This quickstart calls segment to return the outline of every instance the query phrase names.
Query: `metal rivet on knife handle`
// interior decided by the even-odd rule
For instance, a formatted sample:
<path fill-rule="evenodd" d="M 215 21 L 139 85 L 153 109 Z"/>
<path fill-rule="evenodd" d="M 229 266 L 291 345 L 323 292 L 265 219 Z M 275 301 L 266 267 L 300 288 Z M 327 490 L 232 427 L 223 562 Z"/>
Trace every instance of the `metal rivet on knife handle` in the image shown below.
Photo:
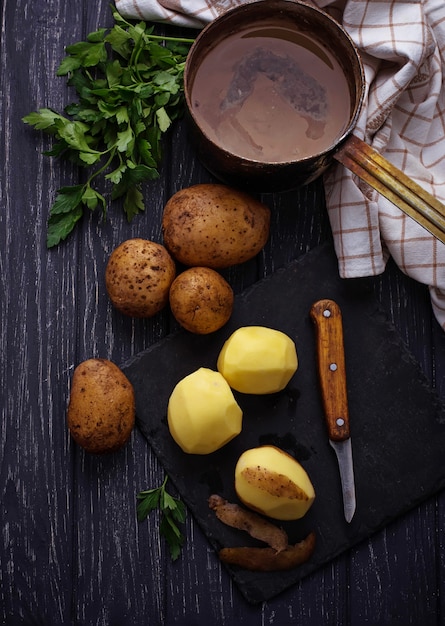
<path fill-rule="evenodd" d="M 346 374 L 344 352 L 342 318 L 341 311 L 338 305 L 332 300 L 325 299 L 314 303 L 311 309 L 311 317 L 315 324 L 317 335 L 317 351 L 320 385 L 324 410 L 330 439 L 336 441 L 342 441 L 350 437 L 348 405 L 346 386 Z"/>

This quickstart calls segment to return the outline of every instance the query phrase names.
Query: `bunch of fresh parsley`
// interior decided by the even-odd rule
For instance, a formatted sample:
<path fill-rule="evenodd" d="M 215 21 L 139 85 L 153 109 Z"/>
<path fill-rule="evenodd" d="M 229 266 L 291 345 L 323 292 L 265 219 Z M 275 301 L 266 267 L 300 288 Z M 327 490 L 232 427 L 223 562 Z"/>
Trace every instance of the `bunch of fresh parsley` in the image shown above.
<path fill-rule="evenodd" d="M 24 122 L 55 137 L 55 142 L 46 155 L 53 157 L 62 157 L 91 170 L 85 183 L 60 188 L 50 210 L 47 234 L 47 247 L 53 247 L 68 236 L 82 216 L 85 208 L 93 210 L 100 206 L 105 218 L 107 204 L 105 198 L 95 187 L 96 178 L 102 176 L 111 183 L 111 199 L 123 198 L 123 209 L 129 221 L 145 208 L 140 183 L 159 177 L 158 167 L 161 157 L 161 138 L 173 121 L 182 114 L 184 105 L 183 86 L 183 72 L 188 51 L 193 40 L 174 37 L 164 37 L 153 34 L 154 27 L 144 22 L 132 24 L 123 19 L 113 8 L 114 27 L 100 29 L 88 35 L 87 39 L 66 47 L 66 55 L 57 71 L 57 76 L 68 76 L 68 85 L 75 87 L 79 100 L 67 106 L 63 115 L 45 107 L 24 117 Z"/>
<path fill-rule="evenodd" d="M 185 522 L 186 511 L 184 503 L 167 492 L 166 487 L 168 476 L 165 476 L 163 483 L 160 487 L 139 492 L 137 498 L 139 501 L 137 508 L 137 517 L 139 521 L 144 521 L 151 511 L 155 510 L 159 510 L 161 515 L 159 529 L 162 536 L 166 539 L 172 560 L 176 560 L 179 556 L 184 539 L 183 535 L 178 525 Z"/>

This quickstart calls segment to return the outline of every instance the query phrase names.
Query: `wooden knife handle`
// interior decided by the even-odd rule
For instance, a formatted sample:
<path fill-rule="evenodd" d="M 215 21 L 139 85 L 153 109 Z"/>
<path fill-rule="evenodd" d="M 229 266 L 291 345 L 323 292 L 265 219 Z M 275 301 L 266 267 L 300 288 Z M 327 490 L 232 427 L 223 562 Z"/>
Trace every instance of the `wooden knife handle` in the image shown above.
<path fill-rule="evenodd" d="M 315 325 L 316 335 L 318 366 L 318 371 L 323 404 L 328 429 L 329 439 L 335 441 L 341 441 L 350 437 L 344 350 L 342 317 L 340 308 L 334 301 L 327 299 L 322 299 L 313 304 L 310 314 Z"/>

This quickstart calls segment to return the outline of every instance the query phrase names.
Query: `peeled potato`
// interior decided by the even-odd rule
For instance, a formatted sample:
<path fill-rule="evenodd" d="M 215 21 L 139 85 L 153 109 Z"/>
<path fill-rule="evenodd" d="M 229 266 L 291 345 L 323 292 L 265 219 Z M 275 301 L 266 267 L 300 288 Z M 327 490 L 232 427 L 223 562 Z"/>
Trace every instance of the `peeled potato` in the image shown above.
<path fill-rule="evenodd" d="M 199 184 L 181 190 L 174 194 L 167 203 L 164 209 L 162 228 L 164 244 L 176 260 L 188 266 L 202 266 L 219 269 L 242 263 L 256 256 L 268 241 L 270 226 L 270 209 L 249 195 L 221 184 Z"/>
<path fill-rule="evenodd" d="M 229 386 L 222 376 L 218 372 L 205 368 L 201 368 L 179 381 L 173 390 L 168 403 L 168 427 L 173 438 L 184 452 L 192 454 L 209 454 L 222 447 L 242 431 L 242 411 L 237 403 Z"/>
<path fill-rule="evenodd" d="M 106 288 L 112 304 L 123 314 L 137 318 L 145 318 L 152 317 L 166 306 L 168 302 L 169 289 L 176 275 L 175 263 L 164 246 L 155 242 L 139 238 L 134 238 L 125 241 L 116 248 L 111 254 L 107 264 L 105 276 Z"/>
<path fill-rule="evenodd" d="M 170 307 L 173 315 L 180 325 L 189 331 L 198 334 L 208 334 L 217 330 L 227 323 L 231 316 L 233 308 L 234 298 L 233 290 L 227 281 L 217 271 L 204 267 L 193 267 L 181 273 L 176 277 L 171 286 L 169 296 Z"/>
<path fill-rule="evenodd" d="M 224 344 L 217 360 L 217 369 L 224 377 L 232 388 L 240 392 L 250 394 L 269 394 L 283 390 L 289 382 L 298 367 L 298 361 L 295 344 L 290 337 L 281 331 L 261 326 L 246 326 L 236 330 Z"/>
<path fill-rule="evenodd" d="M 240 456 L 235 469 L 235 487 L 238 497 L 244 504 L 252 509 L 269 517 L 280 520 L 294 520 L 303 517 L 312 505 L 315 498 L 314 488 L 308 475 L 302 466 L 291 456 L 279 448 L 268 445 L 247 450 Z"/>
<path fill-rule="evenodd" d="M 130 437 L 135 421 L 135 400 L 133 386 L 117 365 L 106 359 L 93 358 L 80 363 L 74 370 L 67 413 L 67 422 L 69 430 L 74 440 L 88 452 L 98 454 L 113 452 L 123 447 Z"/>

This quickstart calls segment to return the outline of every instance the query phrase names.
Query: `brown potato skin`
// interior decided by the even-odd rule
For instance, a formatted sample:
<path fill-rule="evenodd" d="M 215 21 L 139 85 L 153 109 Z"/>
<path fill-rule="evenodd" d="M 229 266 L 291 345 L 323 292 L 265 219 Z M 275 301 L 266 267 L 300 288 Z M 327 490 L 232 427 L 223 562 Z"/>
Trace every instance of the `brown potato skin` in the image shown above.
<path fill-rule="evenodd" d="M 167 305 L 170 286 L 176 275 L 176 268 L 174 260 L 163 245 L 139 237 L 123 241 L 111 254 L 106 267 L 105 278 L 107 293 L 114 307 L 124 314 L 136 318 L 146 318 L 154 316 Z"/>
<path fill-rule="evenodd" d="M 220 269 L 245 262 L 258 254 L 268 240 L 270 229 L 270 209 L 249 195 L 221 184 L 199 184 L 181 190 L 172 196 L 164 208 L 162 227 L 164 244 L 176 260 L 187 266 L 204 266 L 216 269 Z"/>
<path fill-rule="evenodd" d="M 207 334 L 215 331 L 222 327 L 229 319 L 233 310 L 234 296 L 232 288 L 220 274 L 211 268 L 203 267 L 194 267 L 186 270 L 177 276 L 171 285 L 169 297 L 170 307 L 173 315 L 180 325 L 189 331 L 198 334 Z"/>
<path fill-rule="evenodd" d="M 267 543 L 276 552 L 280 552 L 284 550 L 288 547 L 288 537 L 286 532 L 281 528 L 270 522 L 265 518 L 234 503 L 230 503 L 220 496 L 216 494 L 212 494 L 208 500 L 209 506 L 215 513 L 218 519 L 227 525 L 245 531 L 252 537 Z"/>
<path fill-rule="evenodd" d="M 74 370 L 67 413 L 67 424 L 74 441 L 89 453 L 98 454 L 110 453 L 118 450 L 124 446 L 129 439 L 135 423 L 135 398 L 133 386 L 118 366 L 106 359 L 94 358 L 80 363 Z"/>
<path fill-rule="evenodd" d="M 219 556 L 222 562 L 252 571 L 270 572 L 277 571 L 285 571 L 290 570 L 308 561 L 314 552 L 316 541 L 315 533 L 311 532 L 307 537 L 298 543 L 289 546 L 281 552 L 277 552 L 271 547 L 262 548 L 252 547 L 236 547 L 222 548 L 219 552 Z"/>

